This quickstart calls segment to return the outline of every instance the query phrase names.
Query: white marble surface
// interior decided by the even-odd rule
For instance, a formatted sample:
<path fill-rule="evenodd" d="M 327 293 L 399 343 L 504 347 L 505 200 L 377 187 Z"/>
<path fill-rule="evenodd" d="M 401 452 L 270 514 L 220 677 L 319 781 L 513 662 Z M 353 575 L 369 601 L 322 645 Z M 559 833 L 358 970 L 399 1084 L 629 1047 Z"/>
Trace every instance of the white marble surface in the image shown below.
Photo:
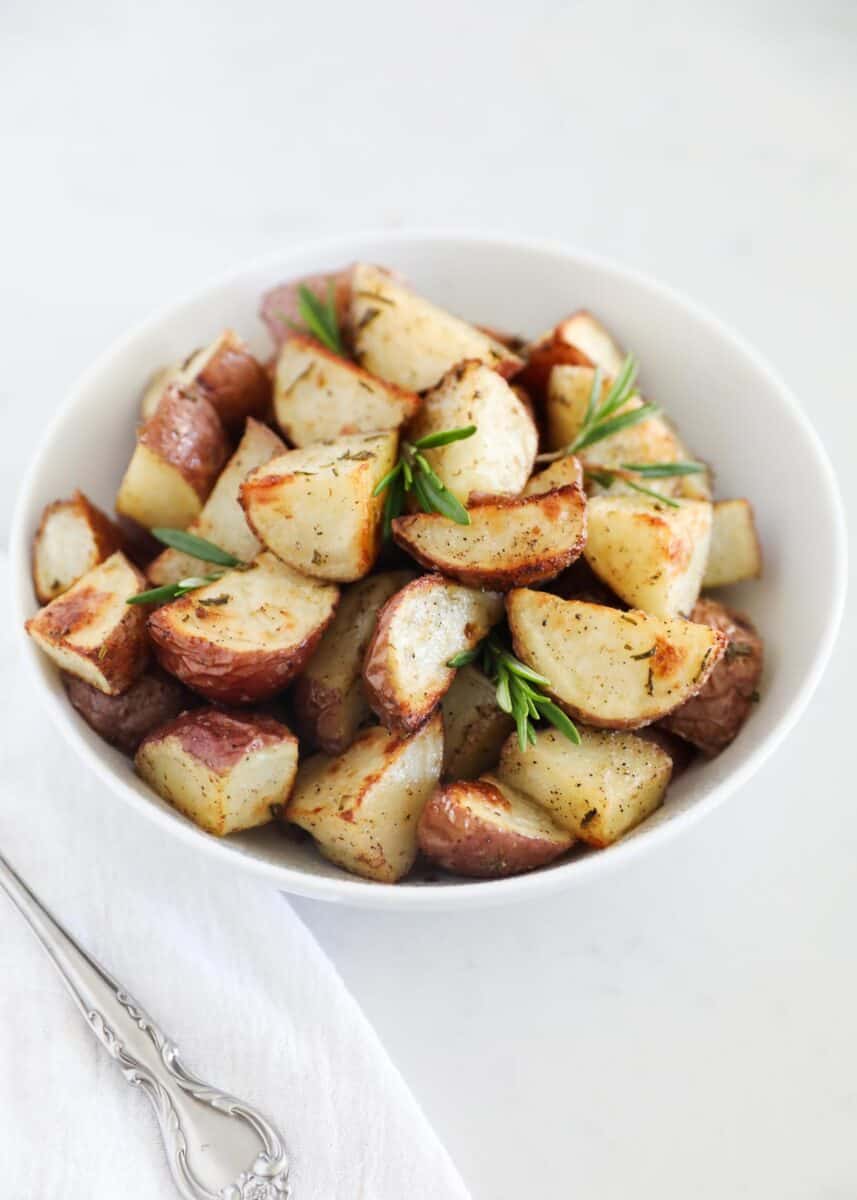
<path fill-rule="evenodd" d="M 347 228 L 451 225 L 554 237 L 607 254 L 663 277 L 724 316 L 772 359 L 802 398 L 831 450 L 853 515 L 857 422 L 852 384 L 857 192 L 857 11 L 848 0 L 609 3 L 435 3 L 424 9 L 392 3 L 146 5 L 14 0 L 0 12 L 0 327 L 4 329 L 0 469 L 4 522 L 25 458 L 70 379 L 113 337 L 167 298 L 283 242 Z M 752 1197 L 756 1200 L 845 1200 L 857 1193 L 857 973 L 853 949 L 857 904 L 857 839 L 850 679 L 857 643 L 848 619 L 834 662 L 810 712 L 786 747 L 743 793 L 682 840 L 587 891 L 514 910 L 417 920 L 300 904 L 300 911 L 338 964 L 480 1200 Z M 35 1002 L 20 1020 L 39 1022 Z"/>

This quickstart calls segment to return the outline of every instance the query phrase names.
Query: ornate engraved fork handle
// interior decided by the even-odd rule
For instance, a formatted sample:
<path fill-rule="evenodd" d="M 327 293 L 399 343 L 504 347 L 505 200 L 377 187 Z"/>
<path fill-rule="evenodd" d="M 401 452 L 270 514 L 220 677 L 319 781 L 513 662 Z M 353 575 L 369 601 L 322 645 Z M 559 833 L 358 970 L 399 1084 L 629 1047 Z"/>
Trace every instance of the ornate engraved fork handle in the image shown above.
<path fill-rule="evenodd" d="M 182 1065 L 175 1045 L 111 975 L 75 942 L 0 855 L 0 885 L 26 920 L 61 975 L 88 1026 L 118 1064 L 127 1081 L 143 1090 L 153 1105 L 166 1148 L 169 1165 L 179 1193 L 188 1200 L 285 1200 L 289 1193 L 287 1158 L 282 1137 L 266 1118 L 248 1104 L 203 1082 Z"/>

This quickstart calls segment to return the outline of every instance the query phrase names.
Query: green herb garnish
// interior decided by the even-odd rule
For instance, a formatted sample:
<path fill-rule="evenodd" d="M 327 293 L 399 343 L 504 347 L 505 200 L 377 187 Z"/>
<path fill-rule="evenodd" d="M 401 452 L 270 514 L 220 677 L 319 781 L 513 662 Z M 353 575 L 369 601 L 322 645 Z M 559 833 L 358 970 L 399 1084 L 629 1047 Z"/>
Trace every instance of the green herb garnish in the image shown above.
<path fill-rule="evenodd" d="M 497 705 L 515 720 L 519 745 L 522 752 L 530 744 L 536 744 L 535 721 L 545 719 L 574 744 L 579 745 L 581 740 L 577 729 L 566 713 L 545 694 L 544 689 L 550 687 L 550 681 L 524 664 L 511 653 L 492 633 L 472 650 L 462 652 L 452 658 L 447 665 L 454 669 L 480 660 L 481 669 L 495 686 Z"/>
<path fill-rule="evenodd" d="M 161 586 L 135 595 L 127 599 L 126 604 L 160 604 L 177 598 L 217 580 L 224 574 L 221 570 L 206 576 L 189 577 L 172 584 Z"/>
<path fill-rule="evenodd" d="M 248 569 L 248 564 L 209 541 L 183 530 L 156 526 L 150 531 L 156 539 L 167 546 L 201 560 L 221 567 L 242 570 Z M 172 600 L 217 580 L 225 573 L 222 569 L 207 575 L 187 577 L 175 583 L 154 588 L 128 598 L 126 602 L 130 604 L 158 604 Z M 226 602 L 219 597 L 209 602 L 218 604 Z"/>
<path fill-rule="evenodd" d="M 336 309 L 334 284 L 331 279 L 328 283 L 328 291 L 326 301 L 320 298 L 304 284 L 299 285 L 297 291 L 299 316 L 305 327 L 315 338 L 336 355 L 345 356 L 345 350 Z M 304 332 L 292 322 L 288 322 L 291 328 Z"/>
<path fill-rule="evenodd" d="M 375 497 L 386 491 L 383 522 L 384 538 L 390 537 L 393 520 L 403 512 L 406 493 L 412 493 L 423 511 L 429 513 L 436 512 L 462 525 L 470 525 L 470 518 L 467 510 L 449 490 L 432 468 L 422 452 L 471 437 L 476 431 L 475 425 L 430 434 L 414 442 L 402 441 L 398 463 L 379 481 L 372 493 Z"/>

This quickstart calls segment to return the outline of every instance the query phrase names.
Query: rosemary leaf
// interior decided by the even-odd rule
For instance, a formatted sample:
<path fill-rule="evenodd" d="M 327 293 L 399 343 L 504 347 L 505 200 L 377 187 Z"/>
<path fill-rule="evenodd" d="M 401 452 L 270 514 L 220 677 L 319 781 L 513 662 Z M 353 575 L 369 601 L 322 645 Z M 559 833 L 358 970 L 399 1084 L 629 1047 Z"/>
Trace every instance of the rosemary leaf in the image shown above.
<path fill-rule="evenodd" d="M 246 565 L 233 555 L 207 540 L 183 530 L 163 527 L 155 527 L 151 531 L 154 537 L 165 545 L 204 561 L 227 567 L 240 568 Z"/>
<path fill-rule="evenodd" d="M 646 464 L 626 463 L 622 464 L 623 469 L 631 471 L 645 478 L 663 478 L 678 477 L 703 473 L 707 470 L 704 463 L 675 461 L 671 462 L 650 463 Z"/>
<path fill-rule="evenodd" d="M 628 479 L 624 479 L 624 483 L 634 491 L 646 495 L 667 506 L 677 509 L 681 507 L 678 501 Z"/>
<path fill-rule="evenodd" d="M 440 447 L 473 436 L 478 428 L 474 424 L 469 426 L 456 428 L 427 435 L 413 443 L 416 449 L 422 450 Z"/>
<path fill-rule="evenodd" d="M 430 507 L 426 507 L 424 511 L 434 511 L 461 525 L 468 525 L 472 522 L 466 509 L 455 496 L 440 483 L 430 476 L 425 475 L 421 476 L 417 475 L 414 480 L 415 490 L 418 482 L 422 485 L 422 493 Z M 418 497 L 423 501 L 418 490 Z"/>
<path fill-rule="evenodd" d="M 336 312 L 334 284 L 331 279 L 328 286 L 328 294 L 325 302 L 302 283 L 298 288 L 298 308 L 300 317 L 306 327 L 315 338 L 337 355 L 344 356 L 345 352 Z"/>
<path fill-rule="evenodd" d="M 575 453 L 592 445 L 624 429 L 631 427 L 656 414 L 660 411 L 656 405 L 647 402 L 635 408 L 604 419 L 597 415 L 595 420 L 588 429 L 582 429 L 571 445 L 569 452 Z"/>

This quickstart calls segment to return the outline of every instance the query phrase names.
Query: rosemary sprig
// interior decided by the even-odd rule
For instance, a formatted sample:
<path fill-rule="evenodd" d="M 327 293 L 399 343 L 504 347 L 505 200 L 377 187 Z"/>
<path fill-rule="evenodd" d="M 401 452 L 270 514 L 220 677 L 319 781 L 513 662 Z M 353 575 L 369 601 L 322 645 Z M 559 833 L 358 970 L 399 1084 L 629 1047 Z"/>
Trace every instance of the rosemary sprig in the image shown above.
<path fill-rule="evenodd" d="M 322 300 L 304 284 L 298 285 L 298 312 L 304 327 L 320 342 L 335 354 L 343 357 L 346 353 L 338 320 L 335 301 L 335 289 L 332 279 L 328 283 L 327 300 Z M 300 332 L 304 330 L 289 320 L 290 327 Z"/>
<path fill-rule="evenodd" d="M 385 539 L 390 536 L 393 520 L 403 512 L 406 493 L 413 493 L 421 509 L 428 513 L 436 512 L 462 525 L 470 525 L 470 518 L 467 510 L 434 472 L 422 451 L 439 447 L 471 437 L 476 431 L 476 425 L 463 427 L 430 434 L 414 442 L 402 441 L 398 463 L 379 481 L 372 493 L 377 497 L 386 491 L 383 520 L 383 531 Z"/>
<path fill-rule="evenodd" d="M 480 659 L 481 669 L 495 686 L 497 705 L 515 720 L 519 745 L 522 752 L 530 744 L 536 744 L 535 721 L 546 720 L 573 743 L 579 745 L 581 740 L 577 729 L 566 713 L 547 696 L 543 689 L 551 685 L 547 678 L 528 667 L 513 655 L 494 634 L 490 634 L 475 649 L 455 655 L 447 665 L 455 669 Z"/>
<path fill-rule="evenodd" d="M 179 529 L 156 527 L 151 530 L 154 537 L 165 545 L 196 558 L 226 568 L 246 570 L 249 565 L 206 539 Z M 165 585 L 139 593 L 127 599 L 126 604 L 154 604 L 169 601 L 217 580 L 225 573 L 222 569 L 206 575 L 187 577 L 174 584 Z"/>
<path fill-rule="evenodd" d="M 685 476 L 702 473 L 706 470 L 704 464 L 693 462 L 666 462 L 647 464 L 623 464 L 616 468 L 588 464 L 583 459 L 581 464 L 588 479 L 604 487 L 608 487 L 618 479 L 631 489 L 656 500 L 670 507 L 680 508 L 679 502 L 639 483 L 635 477 L 646 478 L 665 478 Z"/>

